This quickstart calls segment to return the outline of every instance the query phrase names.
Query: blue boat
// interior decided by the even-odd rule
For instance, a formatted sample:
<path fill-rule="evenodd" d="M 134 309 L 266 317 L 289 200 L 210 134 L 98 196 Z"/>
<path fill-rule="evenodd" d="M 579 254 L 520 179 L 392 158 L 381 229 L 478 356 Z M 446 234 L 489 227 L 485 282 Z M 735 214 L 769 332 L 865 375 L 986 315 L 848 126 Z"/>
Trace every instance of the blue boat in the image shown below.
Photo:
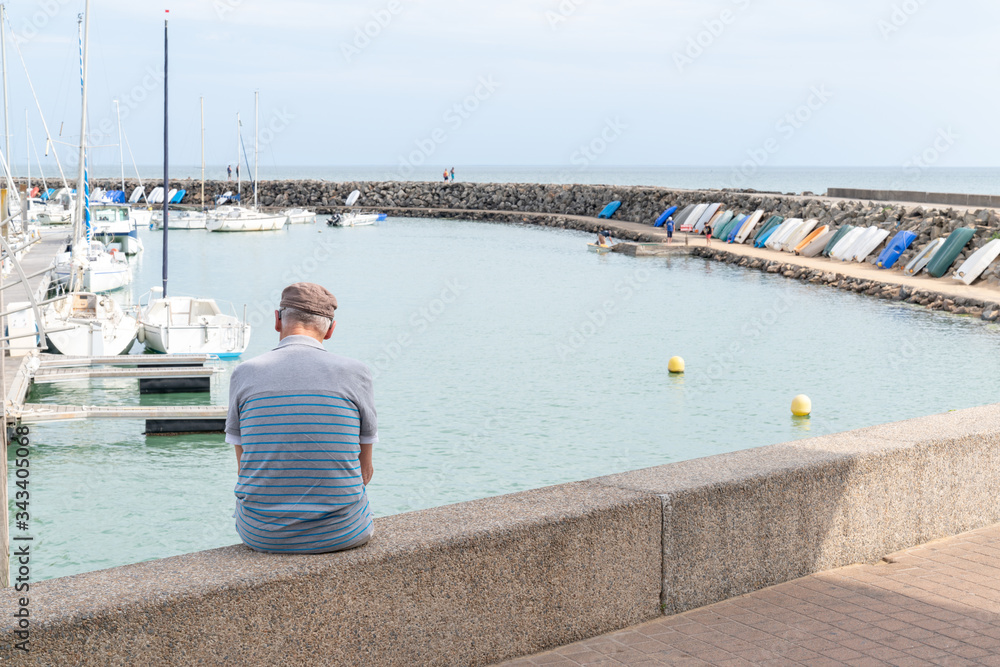
<path fill-rule="evenodd" d="M 678 206 L 672 206 L 664 211 L 657 219 L 654 224 L 654 227 L 662 227 L 665 223 L 668 218 L 674 214 L 678 210 Z"/>
<path fill-rule="evenodd" d="M 773 226 L 769 229 L 759 238 L 755 241 L 754 246 L 759 248 L 764 246 L 764 245 L 772 234 L 781 226 L 778 224 Z"/>
<path fill-rule="evenodd" d="M 48 201 L 55 192 L 55 188 L 48 188 L 39 198 L 43 201 Z"/>
<path fill-rule="evenodd" d="M 182 189 L 177 191 L 175 195 L 170 199 L 169 204 L 180 204 L 186 194 L 186 189 Z"/>
<path fill-rule="evenodd" d="M 893 239 L 877 258 L 876 266 L 881 269 L 891 269 L 900 257 L 908 248 L 918 236 L 914 233 L 906 230 L 897 233 Z"/>
<path fill-rule="evenodd" d="M 747 221 L 749 216 L 744 215 L 740 215 L 737 223 L 732 226 L 727 236 L 726 242 L 733 243 L 737 235 L 742 227 Z"/>
<path fill-rule="evenodd" d="M 598 218 L 609 219 L 614 215 L 621 205 L 621 201 L 613 201 L 604 208 L 598 216 Z"/>

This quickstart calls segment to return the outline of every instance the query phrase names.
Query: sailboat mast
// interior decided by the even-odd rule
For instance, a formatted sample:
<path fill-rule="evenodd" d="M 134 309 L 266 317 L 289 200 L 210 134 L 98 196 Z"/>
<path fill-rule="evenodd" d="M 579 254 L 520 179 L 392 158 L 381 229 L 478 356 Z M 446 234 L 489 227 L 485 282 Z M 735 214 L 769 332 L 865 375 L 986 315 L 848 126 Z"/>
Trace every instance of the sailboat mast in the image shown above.
<path fill-rule="evenodd" d="M 123 149 L 123 137 L 120 113 L 120 104 L 118 99 L 114 100 L 116 112 L 118 131 L 118 140 L 120 152 L 121 178 L 121 187 L 123 194 L 125 191 L 125 175 Z"/>
<path fill-rule="evenodd" d="M 164 137 L 163 158 L 163 233 L 162 256 L 162 297 L 166 298 L 168 294 L 167 286 L 168 280 L 168 238 L 169 224 L 168 220 L 169 202 L 169 167 L 168 132 L 168 18 L 165 16 L 164 25 L 164 128 L 163 133 Z M 169 15 L 169 9 L 165 13 Z"/>
<path fill-rule="evenodd" d="M 8 160 L 12 169 L 12 160 L 10 152 L 9 106 L 8 91 L 8 79 L 6 55 L 5 33 L 6 13 L 5 5 L 0 2 L 0 63 L 2 63 L 3 91 L 4 117 L 4 153 Z"/>
<path fill-rule="evenodd" d="M 255 108 L 254 106 L 255 118 L 254 127 L 255 137 L 254 146 L 255 150 L 254 173 L 253 181 L 254 197 L 254 209 L 257 210 L 258 206 L 258 178 L 259 174 L 258 163 L 258 121 L 259 91 L 255 91 Z"/>
<path fill-rule="evenodd" d="M 78 21 L 82 21 L 80 49 L 81 55 L 81 124 L 78 163 L 77 194 L 76 201 L 76 217 L 74 227 L 73 247 L 75 248 L 77 240 L 81 232 L 81 225 L 86 225 L 87 240 L 89 244 L 89 221 L 86 216 L 89 203 L 87 189 L 86 150 L 87 126 L 87 76 L 88 68 L 89 10 L 90 0 L 85 0 L 84 12 L 82 16 L 78 17 Z M 75 278 L 76 272 L 74 265 L 73 275 Z"/>
<path fill-rule="evenodd" d="M 236 120 L 237 124 L 237 158 L 236 165 L 238 185 L 237 196 L 237 201 L 241 203 L 241 176 L 240 171 L 241 145 L 241 140 L 240 133 L 241 125 L 239 112 L 237 112 Z"/>
<path fill-rule="evenodd" d="M 203 210 L 205 206 L 205 197 L 204 193 L 205 183 L 205 137 L 204 114 L 204 99 L 202 96 L 200 100 L 201 116 L 201 195 L 201 199 Z"/>
<path fill-rule="evenodd" d="M 27 171 L 27 191 L 30 195 L 31 189 L 31 182 L 30 159 L 31 150 L 30 139 L 30 131 L 28 125 L 28 110 L 26 106 L 25 111 L 25 128 Z"/>

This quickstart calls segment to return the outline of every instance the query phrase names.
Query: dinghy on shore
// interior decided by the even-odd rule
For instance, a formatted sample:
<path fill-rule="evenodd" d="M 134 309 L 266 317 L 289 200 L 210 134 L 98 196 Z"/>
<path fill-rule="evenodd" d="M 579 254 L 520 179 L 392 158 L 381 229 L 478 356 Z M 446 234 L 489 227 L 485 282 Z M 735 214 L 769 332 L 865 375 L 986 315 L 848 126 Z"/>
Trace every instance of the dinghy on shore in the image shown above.
<path fill-rule="evenodd" d="M 796 252 L 803 257 L 816 257 L 821 253 L 829 242 L 835 235 L 837 231 L 825 226 L 825 231 L 817 230 L 821 232 L 799 250 Z"/>
<path fill-rule="evenodd" d="M 918 275 L 927 265 L 933 256 L 940 248 L 945 243 L 944 237 L 935 239 L 929 243 L 905 266 L 904 271 L 907 275 Z"/>
<path fill-rule="evenodd" d="M 1000 239 L 993 239 L 977 250 L 965 260 L 953 274 L 954 278 L 963 282 L 967 285 L 971 285 L 1000 255 Z"/>
<path fill-rule="evenodd" d="M 893 267 L 903 252 L 905 252 L 918 236 L 913 232 L 904 230 L 897 233 L 877 259 L 876 266 L 881 269 L 888 269 Z"/>
<path fill-rule="evenodd" d="M 738 233 L 734 238 L 733 243 L 738 244 L 744 244 L 751 234 L 752 234 L 762 218 L 764 213 L 762 210 L 756 210 L 741 227 Z"/>
<path fill-rule="evenodd" d="M 940 249 L 931 259 L 927 266 L 927 272 L 938 279 L 945 274 L 965 247 L 971 241 L 976 231 L 971 228 L 959 228 L 952 232 Z"/>

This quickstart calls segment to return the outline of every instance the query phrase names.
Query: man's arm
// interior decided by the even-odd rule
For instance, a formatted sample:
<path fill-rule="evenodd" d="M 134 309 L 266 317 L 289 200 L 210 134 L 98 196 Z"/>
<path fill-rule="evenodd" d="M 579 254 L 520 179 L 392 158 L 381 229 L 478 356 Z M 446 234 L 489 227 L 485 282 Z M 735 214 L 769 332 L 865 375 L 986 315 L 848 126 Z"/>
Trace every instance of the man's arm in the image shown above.
<path fill-rule="evenodd" d="M 366 486 L 370 481 L 373 475 L 374 471 L 372 462 L 373 444 L 360 444 L 360 449 L 359 460 L 361 469 L 363 484 Z"/>
<path fill-rule="evenodd" d="M 234 445 L 237 461 L 238 466 L 238 470 L 240 469 L 241 459 L 243 451 L 243 447 L 240 445 Z"/>

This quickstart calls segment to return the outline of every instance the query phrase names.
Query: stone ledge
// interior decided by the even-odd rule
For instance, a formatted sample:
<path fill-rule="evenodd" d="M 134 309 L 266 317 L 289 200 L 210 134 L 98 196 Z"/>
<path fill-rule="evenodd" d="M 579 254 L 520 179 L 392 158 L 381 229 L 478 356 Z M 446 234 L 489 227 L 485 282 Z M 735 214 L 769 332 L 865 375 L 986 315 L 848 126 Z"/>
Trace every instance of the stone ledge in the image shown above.
<path fill-rule="evenodd" d="M 669 614 L 685 611 L 810 574 L 853 563 L 875 561 L 897 550 L 1000 522 L 1000 404 L 917 419 L 600 478 L 596 482 L 659 495 L 663 503 L 663 607 Z"/>
<path fill-rule="evenodd" d="M 320 556 L 278 556 L 257 553 L 239 545 L 32 584 L 30 594 L 32 619 L 31 660 L 37 664 L 298 664 L 352 664 L 409 665 L 483 664 L 548 648 L 646 620 L 658 614 L 660 569 L 660 504 L 654 496 L 584 482 L 574 483 L 378 519 L 372 542 L 352 551 Z M 1 596 L 5 639 L 11 637 L 13 605 L 19 595 L 8 589 Z M 5 643 L 0 658 L 18 658 Z"/>

